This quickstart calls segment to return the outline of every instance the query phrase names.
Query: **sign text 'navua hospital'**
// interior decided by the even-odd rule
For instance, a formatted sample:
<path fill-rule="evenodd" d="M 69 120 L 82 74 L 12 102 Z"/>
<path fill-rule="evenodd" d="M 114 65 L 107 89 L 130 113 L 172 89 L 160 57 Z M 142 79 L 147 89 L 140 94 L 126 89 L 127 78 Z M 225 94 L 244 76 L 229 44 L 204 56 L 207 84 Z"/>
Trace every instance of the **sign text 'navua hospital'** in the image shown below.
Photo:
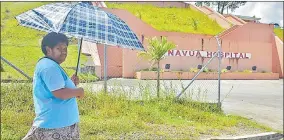
<path fill-rule="evenodd" d="M 202 57 L 209 58 L 214 56 L 215 52 L 216 53 L 218 52 L 201 51 L 195 50 L 196 51 L 188 50 L 170 50 L 164 55 L 167 56 L 185 56 Z M 221 52 L 221 56 L 222 58 L 235 59 L 249 59 L 251 58 L 251 54 L 249 53 L 243 53 L 227 52 Z"/>

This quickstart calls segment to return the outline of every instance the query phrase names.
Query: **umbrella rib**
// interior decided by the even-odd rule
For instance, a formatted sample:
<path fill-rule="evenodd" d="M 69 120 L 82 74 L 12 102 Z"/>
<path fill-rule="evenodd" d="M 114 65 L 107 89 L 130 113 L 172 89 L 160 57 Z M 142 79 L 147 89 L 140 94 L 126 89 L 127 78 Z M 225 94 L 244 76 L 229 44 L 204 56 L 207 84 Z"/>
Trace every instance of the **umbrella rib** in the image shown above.
<path fill-rule="evenodd" d="M 65 23 L 64 22 L 66 19 L 68 15 L 72 10 L 78 3 L 76 4 L 74 4 L 67 13 L 63 20 L 63 23 Z M 64 24 L 63 24 L 62 24 L 60 28 L 58 28 L 56 32 L 59 33 L 57 32 L 61 32 L 60 31 Z"/>
<path fill-rule="evenodd" d="M 48 32 L 54 31 L 52 32 L 62 33 L 70 37 L 78 38 L 83 39 L 90 42 L 99 43 L 111 46 L 115 46 L 123 48 L 143 50 L 145 51 L 143 45 L 140 41 L 137 36 L 125 22 L 117 16 L 92 5 L 86 5 L 82 2 L 75 2 L 73 3 L 55 3 L 46 7 L 42 7 L 34 11 L 23 13 L 23 15 L 17 18 L 21 25 L 24 26 L 29 27 Z"/>
<path fill-rule="evenodd" d="M 41 21 L 44 23 L 46 27 L 52 28 L 53 27 L 49 27 L 51 26 L 44 20 Z M 35 13 L 36 15 L 39 14 L 41 13 L 39 13 L 33 9 L 31 11 Z"/>

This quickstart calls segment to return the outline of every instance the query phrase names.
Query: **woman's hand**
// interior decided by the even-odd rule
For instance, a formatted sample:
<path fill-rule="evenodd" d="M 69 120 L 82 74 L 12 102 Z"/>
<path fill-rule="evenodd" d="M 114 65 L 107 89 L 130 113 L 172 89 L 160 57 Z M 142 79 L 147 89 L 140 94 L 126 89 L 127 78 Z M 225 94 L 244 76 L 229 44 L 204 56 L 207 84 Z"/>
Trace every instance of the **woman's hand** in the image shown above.
<path fill-rule="evenodd" d="M 79 84 L 79 77 L 74 74 L 73 75 L 71 78 L 71 79 L 76 86 Z"/>
<path fill-rule="evenodd" d="M 80 96 L 77 96 L 78 99 L 82 99 L 84 96 L 84 89 L 83 88 L 79 88 L 80 92 L 81 91 L 79 95 Z"/>

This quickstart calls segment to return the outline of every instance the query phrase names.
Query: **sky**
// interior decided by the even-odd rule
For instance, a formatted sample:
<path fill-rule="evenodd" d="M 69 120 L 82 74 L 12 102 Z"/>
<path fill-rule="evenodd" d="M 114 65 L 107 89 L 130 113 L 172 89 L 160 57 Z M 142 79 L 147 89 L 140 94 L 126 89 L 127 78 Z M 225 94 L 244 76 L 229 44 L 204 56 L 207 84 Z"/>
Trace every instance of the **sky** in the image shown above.
<path fill-rule="evenodd" d="M 240 7 L 233 12 L 233 14 L 239 15 L 250 16 L 254 16 L 261 18 L 260 22 L 263 23 L 269 23 L 273 22 L 278 23 L 282 28 L 283 26 L 283 2 L 247 2 L 245 5 Z"/>
<path fill-rule="evenodd" d="M 283 2 L 248 2 L 243 6 L 242 6 L 235 10 L 232 14 L 238 15 L 249 16 L 254 16 L 254 14 L 257 18 L 261 18 L 260 22 L 263 23 L 278 23 L 282 28 L 283 26 Z M 187 2 L 190 3 L 196 3 L 194 2 Z M 224 13 L 226 14 L 226 9 Z M 229 12 L 230 14 L 230 11 Z"/>

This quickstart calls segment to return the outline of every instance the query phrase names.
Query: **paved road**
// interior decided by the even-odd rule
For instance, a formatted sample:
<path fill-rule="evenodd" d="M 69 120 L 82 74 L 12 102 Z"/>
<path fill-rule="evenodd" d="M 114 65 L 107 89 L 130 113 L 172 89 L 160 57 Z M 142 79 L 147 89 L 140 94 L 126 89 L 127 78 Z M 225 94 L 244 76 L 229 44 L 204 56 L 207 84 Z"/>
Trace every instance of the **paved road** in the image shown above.
<path fill-rule="evenodd" d="M 278 80 L 276 81 L 224 81 L 222 85 L 225 87 L 233 82 L 239 86 L 237 88 L 233 89 L 229 97 L 224 100 L 223 107 L 224 111 L 227 113 L 235 114 L 243 116 L 254 119 L 258 122 L 265 124 L 275 129 L 283 130 L 283 80 Z"/>
<path fill-rule="evenodd" d="M 242 116 L 256 120 L 258 122 L 279 130 L 283 130 L 283 80 L 221 80 L 221 100 L 223 100 L 222 107 L 225 112 L 229 114 L 233 114 Z M 123 90 L 129 92 L 137 97 L 141 94 L 141 90 L 146 90 L 140 87 L 150 87 L 154 92 L 155 82 L 157 81 L 149 80 L 121 79 L 112 79 L 108 81 L 109 88 L 121 89 L 123 86 Z M 201 94 L 207 95 L 206 100 L 216 102 L 218 98 L 217 90 L 218 88 L 216 80 L 197 80 L 191 85 L 189 90 L 195 90 L 197 94 L 199 89 Z M 181 81 L 177 80 L 165 80 L 161 82 L 163 88 L 174 88 L 177 95 L 181 90 L 181 83 L 185 86 L 191 81 L 189 80 L 185 80 Z M 92 83 L 87 85 L 94 90 L 99 90 L 103 88 L 103 82 Z"/>

